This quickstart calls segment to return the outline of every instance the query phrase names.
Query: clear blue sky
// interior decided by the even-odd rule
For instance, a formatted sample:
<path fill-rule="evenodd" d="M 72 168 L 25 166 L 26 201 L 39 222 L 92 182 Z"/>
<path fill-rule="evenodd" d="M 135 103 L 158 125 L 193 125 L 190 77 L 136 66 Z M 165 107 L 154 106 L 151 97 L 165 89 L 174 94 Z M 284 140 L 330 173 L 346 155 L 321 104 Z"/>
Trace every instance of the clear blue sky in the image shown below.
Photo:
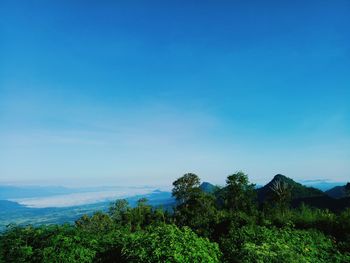
<path fill-rule="evenodd" d="M 0 15 L 0 182 L 74 185 L 105 184 L 159 184 L 166 185 L 185 172 L 195 172 L 208 182 L 223 183 L 227 175 L 238 170 L 246 171 L 253 182 L 264 183 L 278 172 L 296 179 L 326 179 L 338 181 L 350 180 L 350 1 L 90 1 L 27 1 L 5 0 L 1 2 Z"/>

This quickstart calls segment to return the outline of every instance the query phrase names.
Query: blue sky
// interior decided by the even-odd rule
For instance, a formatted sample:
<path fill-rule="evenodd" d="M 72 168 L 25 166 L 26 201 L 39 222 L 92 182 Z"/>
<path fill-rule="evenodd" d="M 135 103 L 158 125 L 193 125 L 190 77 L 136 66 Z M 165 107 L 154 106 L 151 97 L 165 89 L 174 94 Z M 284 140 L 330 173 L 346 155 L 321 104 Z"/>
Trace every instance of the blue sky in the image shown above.
<path fill-rule="evenodd" d="M 238 170 L 246 171 L 254 183 L 266 183 L 275 173 L 282 173 L 298 180 L 324 179 L 345 182 L 350 176 L 350 1 L 22 1 L 4 0 L 0 6 L 0 183 L 60 184 L 65 185 L 119 184 L 128 185 L 167 185 L 186 172 L 195 172 L 204 180 L 223 184 L 227 175 Z"/>

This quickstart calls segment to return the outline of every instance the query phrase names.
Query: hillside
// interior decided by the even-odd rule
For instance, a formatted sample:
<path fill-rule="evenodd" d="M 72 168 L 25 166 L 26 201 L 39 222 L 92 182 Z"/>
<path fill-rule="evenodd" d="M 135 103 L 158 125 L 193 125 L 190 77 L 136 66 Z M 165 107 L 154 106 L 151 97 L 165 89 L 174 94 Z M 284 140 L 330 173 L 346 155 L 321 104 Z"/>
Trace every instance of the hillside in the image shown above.
<path fill-rule="evenodd" d="M 327 209 L 334 212 L 338 212 L 343 210 L 347 207 L 350 207 L 350 198 L 345 198 L 345 186 L 338 186 L 331 189 L 325 192 L 322 191 L 313 187 L 309 187 L 296 182 L 292 179 L 280 174 L 278 174 L 267 184 L 264 187 L 257 189 L 258 199 L 260 203 L 265 201 L 267 197 L 272 193 L 271 187 L 277 182 L 284 182 L 290 187 L 291 191 L 291 207 L 297 207 L 303 204 L 313 207 L 323 209 Z"/>
<path fill-rule="evenodd" d="M 17 211 L 27 209 L 26 207 L 15 202 L 6 200 L 0 200 L 0 205 L 1 211 Z"/>
<path fill-rule="evenodd" d="M 274 176 L 274 177 L 270 182 L 261 188 L 257 189 L 259 203 L 265 201 L 266 197 L 270 194 L 272 193 L 271 187 L 277 182 L 284 182 L 290 187 L 291 191 L 291 195 L 292 199 L 306 198 L 320 196 L 325 196 L 325 193 L 318 189 L 312 187 L 308 187 L 296 182 L 292 179 L 280 174 L 278 174 Z"/>
<path fill-rule="evenodd" d="M 259 262 L 350 262 L 350 244 L 348 239 L 350 231 L 350 210 L 341 209 L 350 205 L 350 198 L 334 199 L 312 188 L 305 187 L 282 175 L 276 175 L 270 183 L 283 181 L 291 185 L 295 196 L 308 196 L 301 198 L 293 198 L 291 206 L 274 206 L 274 199 L 266 198 L 268 209 L 258 204 L 254 194 L 256 190 L 242 171 L 227 177 L 226 183 L 219 195 L 197 194 L 199 178 L 196 174 L 185 174 L 183 178 L 178 179 L 180 191 L 174 187 L 172 193 L 155 190 L 149 196 L 139 195 L 129 198 L 127 202 L 120 200 L 112 203 L 96 204 L 84 207 L 46 208 L 26 208 L 13 202 L 6 201 L 0 202 L 5 207 L 19 211 L 14 213 L 0 209 L 0 223 L 3 223 L 1 216 L 8 221 L 3 226 L 16 222 L 20 227 L 12 225 L 0 231 L 0 262 L 88 262 L 146 262 L 150 263 L 165 262 L 240 262 L 244 263 Z M 200 186 L 203 191 L 213 191 L 216 187 L 209 183 L 205 183 Z M 154 208 L 165 203 L 167 207 L 172 201 L 171 212 Z M 322 209 L 314 209 L 306 206 L 301 209 L 293 209 L 303 203 Z M 174 202 L 174 198 L 178 199 L 185 195 L 189 197 L 182 203 Z M 269 191 L 269 183 L 260 190 Z M 61 222 L 70 222 L 75 224 L 61 224 Z M 37 217 L 31 218 L 32 213 L 36 213 Z M 144 196 L 150 200 L 146 203 Z M 24 226 L 30 223 L 35 226 Z"/>
<path fill-rule="evenodd" d="M 345 185 L 343 186 L 337 186 L 332 188 L 325 192 L 327 195 L 333 198 L 336 198 L 337 199 L 346 197 L 346 194 Z"/>
<path fill-rule="evenodd" d="M 209 193 L 214 193 L 215 191 L 219 189 L 220 188 L 208 182 L 204 182 L 200 185 L 200 189 L 204 192 Z"/>

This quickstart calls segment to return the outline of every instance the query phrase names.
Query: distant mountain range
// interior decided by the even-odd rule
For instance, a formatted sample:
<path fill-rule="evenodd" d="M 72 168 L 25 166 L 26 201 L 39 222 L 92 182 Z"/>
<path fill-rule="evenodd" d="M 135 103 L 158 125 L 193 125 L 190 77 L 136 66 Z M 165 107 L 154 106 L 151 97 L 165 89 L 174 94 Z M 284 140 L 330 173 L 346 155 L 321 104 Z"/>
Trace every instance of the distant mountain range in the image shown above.
<path fill-rule="evenodd" d="M 345 182 L 334 182 L 327 180 L 303 180 L 298 183 L 300 183 L 306 186 L 313 187 L 321 190 L 324 192 L 333 188 L 337 186 L 345 185 L 347 183 Z"/>
<path fill-rule="evenodd" d="M 73 222 L 78 218 L 84 214 L 91 214 L 97 210 L 107 211 L 111 201 L 106 201 L 90 204 L 66 207 L 30 208 L 8 199 L 38 197 L 69 194 L 77 190 L 63 187 L 26 187 L 0 186 L 0 231 L 7 225 L 11 223 L 22 224 L 49 224 L 69 222 Z M 350 207 L 350 197 L 346 197 L 345 186 L 336 186 L 324 192 L 314 187 L 306 186 L 291 179 L 283 175 L 278 174 L 266 185 L 256 189 L 259 202 L 263 202 L 271 192 L 271 187 L 277 182 L 285 182 L 291 189 L 292 206 L 297 207 L 303 203 L 312 207 L 321 208 L 326 208 L 335 212 L 340 211 L 347 207 Z M 145 197 L 149 200 L 149 204 L 155 206 L 160 206 L 167 210 L 171 210 L 175 203 L 170 191 L 164 191 L 156 190 L 146 194 L 136 194 L 127 198 L 131 206 L 135 205 L 138 199 Z M 206 193 L 215 193 L 220 187 L 204 181 L 199 187 Z M 82 188 L 77 191 L 88 193 L 92 188 Z M 102 190 L 102 188 L 93 188 L 96 190 Z M 111 190 L 116 188 L 107 188 Z"/>

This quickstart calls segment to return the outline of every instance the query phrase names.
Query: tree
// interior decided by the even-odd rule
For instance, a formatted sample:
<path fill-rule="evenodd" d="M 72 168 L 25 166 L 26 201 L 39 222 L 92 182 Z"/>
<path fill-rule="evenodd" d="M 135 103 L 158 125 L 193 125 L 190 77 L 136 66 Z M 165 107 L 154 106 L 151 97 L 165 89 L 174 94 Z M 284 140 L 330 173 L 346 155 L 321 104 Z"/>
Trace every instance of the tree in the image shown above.
<path fill-rule="evenodd" d="M 111 217 L 104 213 L 97 211 L 99 212 L 95 212 L 90 218 L 88 215 L 84 215 L 78 220 L 75 223 L 78 228 L 85 231 L 96 233 L 104 233 L 108 232 L 112 230 L 114 226 Z"/>
<path fill-rule="evenodd" d="M 137 201 L 137 206 L 131 210 L 132 228 L 133 230 L 142 228 L 151 223 L 152 211 L 152 207 L 146 203 L 148 202 L 147 198 L 142 198 Z"/>
<path fill-rule="evenodd" d="M 128 201 L 124 199 L 119 199 L 110 205 L 109 210 L 109 214 L 114 221 L 119 224 L 125 224 L 125 222 L 127 218 L 127 214 L 129 213 L 130 209 Z"/>
<path fill-rule="evenodd" d="M 211 236 L 215 224 L 219 215 L 216 206 L 216 201 L 214 196 L 201 191 L 195 191 L 189 198 L 186 203 L 180 204 L 176 207 L 174 215 L 177 225 L 184 226 L 188 226 L 195 231 L 199 235 L 208 237 Z"/>
<path fill-rule="evenodd" d="M 60 262 L 74 263 L 81 262 L 93 262 L 96 252 L 92 249 L 88 248 L 86 244 L 77 236 L 66 235 L 63 233 L 52 237 L 50 241 L 50 246 L 43 249 L 43 262 L 48 263 L 55 262 L 59 263 Z"/>
<path fill-rule="evenodd" d="M 173 186 L 172 194 L 175 198 L 180 204 L 187 202 L 190 198 L 193 193 L 197 191 L 200 191 L 199 187 L 200 185 L 200 181 L 199 177 L 195 174 L 191 173 L 187 173 L 173 182 Z"/>
<path fill-rule="evenodd" d="M 277 206 L 282 209 L 286 209 L 289 204 L 291 199 L 291 189 L 287 183 L 283 181 L 277 180 L 279 181 L 275 181 L 270 188 L 271 190 L 271 199 L 276 202 Z"/>
<path fill-rule="evenodd" d="M 226 182 L 226 187 L 222 189 L 223 193 L 223 200 L 224 204 L 229 210 L 233 211 L 237 211 L 242 210 L 242 211 L 251 212 L 253 208 L 256 197 L 255 189 L 255 185 L 250 183 L 246 174 L 240 171 L 227 177 Z"/>
<path fill-rule="evenodd" d="M 6 232 L 1 235 L 0 244 L 0 255 L 1 261 L 6 262 L 31 262 L 33 258 L 34 250 L 31 244 L 27 241 L 29 236 L 35 236 L 35 229 L 29 226 L 25 228 L 18 227 L 13 225 L 10 225 Z"/>

